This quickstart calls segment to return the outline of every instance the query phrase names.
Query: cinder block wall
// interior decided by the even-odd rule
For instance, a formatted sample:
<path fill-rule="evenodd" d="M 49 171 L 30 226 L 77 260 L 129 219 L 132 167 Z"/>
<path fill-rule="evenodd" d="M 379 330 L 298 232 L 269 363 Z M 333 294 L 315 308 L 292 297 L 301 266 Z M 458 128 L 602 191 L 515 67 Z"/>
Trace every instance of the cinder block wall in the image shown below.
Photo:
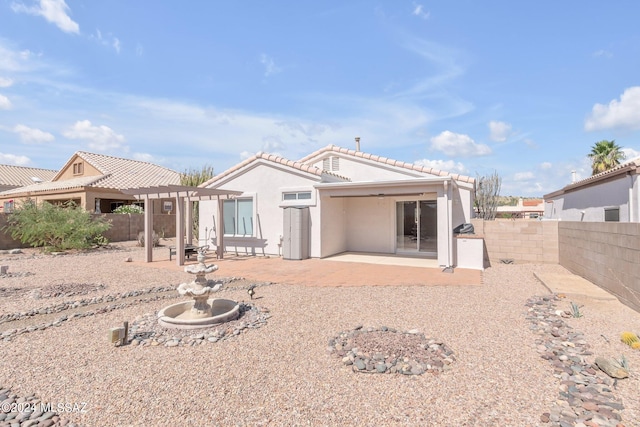
<path fill-rule="evenodd" d="M 624 303 L 640 311 L 640 223 L 588 222 L 578 222 L 560 221 L 558 231 L 560 253 L 559 260 L 560 265 L 614 294 Z"/>
<path fill-rule="evenodd" d="M 554 221 L 516 220 L 502 220 L 486 221 L 479 219 L 472 219 L 476 234 L 483 236 L 488 257 L 491 264 L 499 263 L 501 259 L 512 259 L 516 263 L 558 263 L 559 258 L 558 241 L 558 222 Z"/>
<path fill-rule="evenodd" d="M 104 235 L 109 241 L 114 242 L 136 240 L 139 232 L 144 231 L 144 214 L 98 214 L 112 222 L 112 226 Z M 170 238 L 176 236 L 175 227 L 175 215 L 171 214 L 154 214 L 153 225 L 154 231 L 162 237 Z M 9 232 L 3 228 L 7 225 L 7 220 L 8 214 L 0 213 L 0 249 L 8 249 L 29 247 L 19 241 L 12 239 Z"/>

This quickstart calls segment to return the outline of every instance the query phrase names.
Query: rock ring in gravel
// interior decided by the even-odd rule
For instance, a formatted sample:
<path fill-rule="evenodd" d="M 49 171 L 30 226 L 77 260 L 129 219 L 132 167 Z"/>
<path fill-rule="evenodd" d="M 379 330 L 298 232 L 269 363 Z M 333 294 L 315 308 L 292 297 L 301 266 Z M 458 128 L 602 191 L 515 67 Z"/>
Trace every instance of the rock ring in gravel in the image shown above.
<path fill-rule="evenodd" d="M 453 352 L 447 345 L 440 341 L 432 338 L 426 338 L 424 334 L 416 330 L 401 332 L 384 326 L 379 328 L 357 326 L 354 330 L 343 332 L 329 341 L 329 351 L 340 357 L 344 365 L 351 366 L 354 372 L 365 373 L 383 373 L 410 375 L 420 375 L 426 372 L 437 374 L 449 370 L 455 359 Z"/>
<path fill-rule="evenodd" d="M 191 330 L 166 328 L 158 324 L 157 315 L 153 313 L 146 314 L 136 319 L 130 327 L 130 338 L 129 345 L 145 347 L 150 346 L 178 347 L 199 345 L 221 341 L 237 336 L 251 329 L 256 329 L 266 324 L 271 315 L 270 310 L 264 307 L 259 307 L 242 302 L 240 306 L 240 316 L 235 320 L 212 326 L 208 328 Z"/>

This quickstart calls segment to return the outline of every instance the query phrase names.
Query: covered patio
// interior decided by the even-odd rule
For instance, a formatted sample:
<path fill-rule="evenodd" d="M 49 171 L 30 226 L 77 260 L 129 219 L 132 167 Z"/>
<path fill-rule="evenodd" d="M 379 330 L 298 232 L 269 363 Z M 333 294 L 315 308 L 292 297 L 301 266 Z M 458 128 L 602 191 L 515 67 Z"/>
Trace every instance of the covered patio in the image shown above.
<path fill-rule="evenodd" d="M 137 199 L 145 202 L 144 238 L 145 256 L 145 262 L 153 262 L 153 210 L 148 208 L 152 205 L 151 200 L 174 198 L 176 209 L 176 239 L 175 244 L 176 264 L 181 267 L 185 262 L 185 249 L 188 245 L 192 248 L 193 236 L 193 203 L 202 200 L 217 200 L 217 220 L 216 229 L 223 230 L 222 222 L 223 200 L 232 198 L 243 193 L 238 191 L 205 188 L 176 185 L 150 187 L 124 189 L 122 193 L 133 196 Z M 218 259 L 222 259 L 224 255 L 224 233 L 217 233 L 216 242 L 216 255 Z"/>

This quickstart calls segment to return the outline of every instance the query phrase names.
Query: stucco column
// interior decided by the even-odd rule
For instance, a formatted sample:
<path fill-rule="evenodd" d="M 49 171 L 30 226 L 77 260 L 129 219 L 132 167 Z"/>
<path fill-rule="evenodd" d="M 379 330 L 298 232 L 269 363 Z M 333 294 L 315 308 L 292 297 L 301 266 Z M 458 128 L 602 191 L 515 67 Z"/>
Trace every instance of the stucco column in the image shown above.
<path fill-rule="evenodd" d="M 187 196 L 186 201 L 185 223 L 186 231 L 186 240 L 187 244 L 192 244 L 193 238 L 193 203 Z"/>

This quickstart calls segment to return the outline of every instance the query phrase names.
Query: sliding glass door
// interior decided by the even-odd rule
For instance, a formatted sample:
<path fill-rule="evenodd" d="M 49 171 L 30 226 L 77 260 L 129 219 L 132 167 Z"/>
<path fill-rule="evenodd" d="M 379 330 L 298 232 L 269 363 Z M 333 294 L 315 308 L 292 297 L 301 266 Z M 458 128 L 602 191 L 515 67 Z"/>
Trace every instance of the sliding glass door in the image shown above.
<path fill-rule="evenodd" d="M 408 200 L 408 201 L 396 201 L 396 253 L 410 253 L 426 255 L 432 255 L 437 253 L 437 202 L 434 200 Z"/>

